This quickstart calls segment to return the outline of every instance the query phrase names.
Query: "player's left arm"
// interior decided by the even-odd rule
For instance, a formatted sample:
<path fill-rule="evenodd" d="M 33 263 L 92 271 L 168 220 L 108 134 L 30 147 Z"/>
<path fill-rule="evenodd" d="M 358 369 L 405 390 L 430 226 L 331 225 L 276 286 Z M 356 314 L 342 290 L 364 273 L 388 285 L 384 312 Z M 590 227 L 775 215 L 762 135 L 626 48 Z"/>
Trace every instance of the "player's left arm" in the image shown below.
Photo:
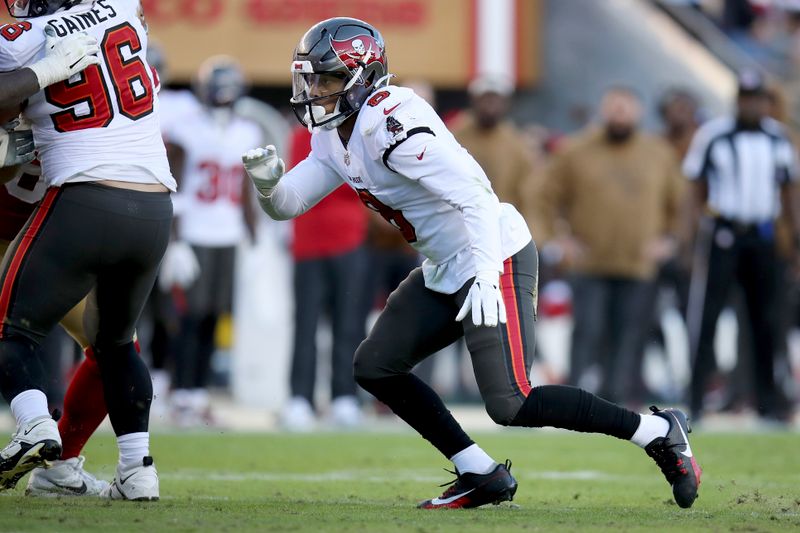
<path fill-rule="evenodd" d="M 422 133 L 408 136 L 405 140 L 395 146 L 388 158 L 389 166 L 398 173 L 414 180 L 462 213 L 470 238 L 477 271 L 492 271 L 502 274 L 503 266 L 500 237 L 500 203 L 489 184 L 476 173 L 476 167 L 466 162 L 469 155 L 441 142 L 431 133 Z"/>
<path fill-rule="evenodd" d="M 475 281 L 468 297 L 456 320 L 462 320 L 471 309 L 473 324 L 492 327 L 507 320 L 498 277 L 503 273 L 500 222 L 500 203 L 482 172 L 467 153 L 437 139 L 432 131 L 427 132 L 415 128 L 419 133 L 409 135 L 399 143 L 393 146 L 386 165 L 403 175 L 418 182 L 424 187 L 462 213 L 471 244 L 471 249 L 475 264 Z"/>
<path fill-rule="evenodd" d="M 0 48 L 0 70 L 6 71 L 0 75 L 0 108 L 17 110 L 15 114 L 19 114 L 19 107 L 26 99 L 52 84 L 65 80 L 80 72 L 90 65 L 100 63 L 99 53 L 100 49 L 96 39 L 83 32 L 72 34 L 60 39 L 50 25 L 45 30 L 44 57 L 30 63 L 28 57 L 42 45 L 30 46 L 16 55 L 14 50 Z"/>
<path fill-rule="evenodd" d="M 13 72 L 0 73 L 0 122 L 6 122 L 20 113 L 22 104 L 25 100 L 39 91 L 39 82 L 34 72 L 28 68 L 24 68 Z"/>

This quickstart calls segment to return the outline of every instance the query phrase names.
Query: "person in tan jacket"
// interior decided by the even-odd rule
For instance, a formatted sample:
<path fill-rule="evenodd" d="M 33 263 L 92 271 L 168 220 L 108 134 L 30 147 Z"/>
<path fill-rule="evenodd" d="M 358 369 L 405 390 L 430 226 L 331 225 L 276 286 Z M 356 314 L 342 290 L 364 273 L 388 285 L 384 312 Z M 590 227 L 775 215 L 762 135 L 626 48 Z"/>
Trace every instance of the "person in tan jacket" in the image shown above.
<path fill-rule="evenodd" d="M 470 109 L 459 116 L 452 127 L 452 132 L 460 144 L 465 147 L 485 171 L 491 182 L 493 189 L 501 202 L 509 203 L 518 208 L 523 215 L 527 215 L 529 197 L 526 193 L 534 174 L 534 159 L 524 140 L 524 133 L 507 118 L 513 87 L 511 81 L 501 77 L 487 75 L 475 79 L 468 87 L 471 101 Z"/>
<path fill-rule="evenodd" d="M 604 372 L 601 393 L 616 401 L 632 401 L 628 394 L 635 377 L 632 370 L 639 368 L 648 321 L 639 319 L 650 314 L 648 292 L 659 265 L 674 253 L 673 235 L 677 220 L 682 184 L 678 162 L 672 150 L 662 139 L 637 131 L 642 112 L 639 97 L 630 89 L 615 86 L 603 96 L 600 111 L 601 124 L 576 135 L 554 158 L 534 199 L 536 221 L 532 225 L 537 241 L 542 243 L 543 260 L 560 262 L 569 274 L 573 292 L 574 324 L 569 382 L 587 387 L 587 369 L 601 362 Z M 608 341 L 608 360 L 599 361 L 598 349 L 604 340 Z"/>

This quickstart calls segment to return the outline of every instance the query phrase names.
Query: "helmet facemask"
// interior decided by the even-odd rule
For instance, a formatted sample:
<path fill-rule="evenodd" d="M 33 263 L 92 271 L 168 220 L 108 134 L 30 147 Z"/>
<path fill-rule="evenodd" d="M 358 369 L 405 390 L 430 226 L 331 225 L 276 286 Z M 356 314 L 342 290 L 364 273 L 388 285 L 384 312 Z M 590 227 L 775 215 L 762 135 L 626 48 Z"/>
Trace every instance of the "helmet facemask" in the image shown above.
<path fill-rule="evenodd" d="M 293 110 L 298 119 L 311 130 L 315 128 L 335 129 L 360 108 L 357 96 L 369 84 L 363 77 L 363 67 L 361 67 L 348 79 L 347 74 L 341 71 L 329 72 L 302 72 L 303 68 L 309 69 L 309 62 L 301 62 L 306 63 L 293 73 L 293 97 L 289 100 Z M 311 97 L 311 88 L 317 85 L 330 85 L 332 80 L 338 80 L 343 87 L 339 90 L 335 90 L 319 96 Z M 334 109 L 328 114 L 325 109 L 325 104 L 336 98 Z"/>

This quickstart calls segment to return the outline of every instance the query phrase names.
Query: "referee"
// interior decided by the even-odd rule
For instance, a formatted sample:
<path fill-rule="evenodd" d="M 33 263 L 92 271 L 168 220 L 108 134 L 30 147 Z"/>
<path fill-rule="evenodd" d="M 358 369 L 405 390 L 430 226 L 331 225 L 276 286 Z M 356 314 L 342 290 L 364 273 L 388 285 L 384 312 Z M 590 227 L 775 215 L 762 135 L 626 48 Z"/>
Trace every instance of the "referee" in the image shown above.
<path fill-rule="evenodd" d="M 775 243 L 775 222 L 782 208 L 788 212 L 797 243 L 798 214 L 792 184 L 797 178 L 796 153 L 782 124 L 767 117 L 770 103 L 764 79 L 757 71 L 740 73 L 736 117 L 726 116 L 709 121 L 697 131 L 684 161 L 683 170 L 690 183 L 690 203 L 693 215 L 688 218 L 696 235 L 688 315 L 691 350 L 694 358 L 690 389 L 690 408 L 696 421 L 701 415 L 706 382 L 715 365 L 714 342 L 717 320 L 729 297 L 731 287 L 736 283 L 743 288 L 754 345 L 754 379 L 758 413 L 764 418 L 781 419 L 773 373 L 773 358 L 776 345 L 777 319 L 774 308 L 777 270 Z"/>

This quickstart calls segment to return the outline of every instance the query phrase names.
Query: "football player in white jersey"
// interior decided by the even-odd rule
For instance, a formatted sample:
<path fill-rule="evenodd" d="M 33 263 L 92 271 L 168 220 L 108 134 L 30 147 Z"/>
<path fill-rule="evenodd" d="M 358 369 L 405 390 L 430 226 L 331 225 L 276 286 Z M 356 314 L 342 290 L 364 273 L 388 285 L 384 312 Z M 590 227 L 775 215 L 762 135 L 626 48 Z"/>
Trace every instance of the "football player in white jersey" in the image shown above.
<path fill-rule="evenodd" d="M 28 223 L 7 252 L 0 280 L 0 391 L 10 404 L 19 428 L 9 444 L 0 453 L 0 488 L 9 489 L 29 470 L 60 455 L 62 446 L 57 427 L 49 414 L 42 388 L 46 378 L 35 348 L 58 321 L 88 293 L 95 312 L 90 335 L 103 382 L 105 401 L 121 452 L 116 477 L 104 494 L 115 499 L 157 500 L 159 496 L 158 478 L 149 449 L 148 420 L 152 389 L 148 371 L 133 345 L 134 327 L 168 241 L 172 215 L 170 192 L 175 190 L 159 129 L 155 79 L 146 61 L 147 35 L 138 0 L 5 0 L 11 15 L 19 19 L 13 34 L 0 36 L 0 71 L 13 71 L 36 64 L 46 53 L 45 27 L 51 28 L 58 37 L 84 32 L 99 43 L 101 60 L 68 80 L 53 84 L 29 97 L 22 116 L 31 122 L 47 191 Z"/>
<path fill-rule="evenodd" d="M 454 463 L 458 479 L 440 496 L 420 503 L 420 508 L 466 508 L 512 499 L 518 485 L 505 464 L 498 464 L 467 436 L 432 389 L 410 372 L 417 362 L 464 335 L 487 412 L 497 424 L 532 427 L 551 426 L 586 432 L 602 433 L 635 442 L 654 458 L 671 484 L 675 500 L 682 508 L 693 505 L 701 475 L 686 436 L 689 430 L 685 415 L 676 409 L 654 410 L 653 416 L 634 413 L 577 388 L 554 385 L 531 387 L 529 376 L 535 339 L 537 254 L 524 220 L 513 206 L 499 203 L 483 170 L 456 141 L 430 106 L 408 89 L 391 85 L 382 35 L 372 26 L 357 19 L 335 18 L 317 23 L 300 39 L 291 64 L 294 92 L 291 102 L 300 120 L 313 130 L 311 156 L 284 175 L 284 166 L 272 146 L 247 151 L 242 160 L 256 187 L 262 209 L 274 219 L 289 219 L 303 213 L 344 181 L 353 187 L 368 207 L 385 216 L 427 260 L 392 293 L 381 316 L 355 354 L 354 373 L 359 384 L 382 401 Z"/>
<path fill-rule="evenodd" d="M 85 298 L 62 318 L 60 324 L 82 349 L 86 357 L 73 371 L 64 399 L 58 427 L 62 440 L 62 454 L 60 460 L 50 461 L 48 467 L 33 470 L 28 480 L 26 495 L 37 496 L 99 496 L 109 483 L 98 479 L 83 468 L 84 459 L 80 454 L 84 445 L 107 414 L 104 400 L 102 379 L 83 325 L 86 302 Z M 28 219 L 46 193 L 46 186 L 41 178 L 38 160 L 13 168 L 12 179 L 0 188 L 0 257 L 4 257 L 12 242 L 25 226 Z M 24 158 L 33 157 L 33 142 L 31 138 L 29 155 Z M 5 174 L 9 167 L 0 168 L 0 175 Z M 0 136 L 5 132 L 0 128 Z"/>
<path fill-rule="evenodd" d="M 159 282 L 164 290 L 178 285 L 186 299 L 173 349 L 175 359 L 171 399 L 174 421 L 182 426 L 205 425 L 213 421 L 207 389 L 210 376 L 211 360 L 215 347 L 214 336 L 218 319 L 232 310 L 236 249 L 243 242 L 255 239 L 255 212 L 251 186 L 245 175 L 240 158 L 242 152 L 263 141 L 262 131 L 257 124 L 236 114 L 233 109 L 247 89 L 244 73 L 236 61 L 228 56 L 216 56 L 208 59 L 200 66 L 193 85 L 194 92 L 200 104 L 195 112 L 186 113 L 166 134 L 173 171 L 180 184 L 180 193 L 176 196 L 175 239 L 170 245 L 161 268 Z M 197 279 L 186 279 L 183 261 L 194 259 L 198 272 Z"/>
<path fill-rule="evenodd" d="M 63 448 L 61 460 L 50 462 L 49 468 L 35 469 L 30 476 L 26 493 L 32 495 L 80 495 L 97 496 L 108 486 L 107 482 L 99 480 L 83 469 L 84 458 L 79 455 L 85 443 L 107 413 L 103 399 L 102 382 L 89 342 L 83 327 L 83 319 L 86 303 L 85 298 L 61 319 L 61 325 L 76 341 L 87 356 L 75 370 L 66 393 L 59 425 Z M 29 125 L 19 125 L 20 121 L 16 119 L 0 131 L 0 180 L 6 184 L 0 191 L 0 257 L 4 256 L 11 242 L 25 225 L 36 204 L 44 197 L 46 188 L 38 161 L 32 161 L 35 157 L 33 135 Z M 16 114 L 15 107 L 43 88 L 73 76 L 88 66 L 99 62 L 97 40 L 83 32 L 57 37 L 54 29 L 48 26 L 44 57 L 35 64 L 6 73 L 0 73 L 0 108 Z M 0 25 L 0 35 L 4 40 L 15 39 L 26 27 L 26 23 Z"/>

